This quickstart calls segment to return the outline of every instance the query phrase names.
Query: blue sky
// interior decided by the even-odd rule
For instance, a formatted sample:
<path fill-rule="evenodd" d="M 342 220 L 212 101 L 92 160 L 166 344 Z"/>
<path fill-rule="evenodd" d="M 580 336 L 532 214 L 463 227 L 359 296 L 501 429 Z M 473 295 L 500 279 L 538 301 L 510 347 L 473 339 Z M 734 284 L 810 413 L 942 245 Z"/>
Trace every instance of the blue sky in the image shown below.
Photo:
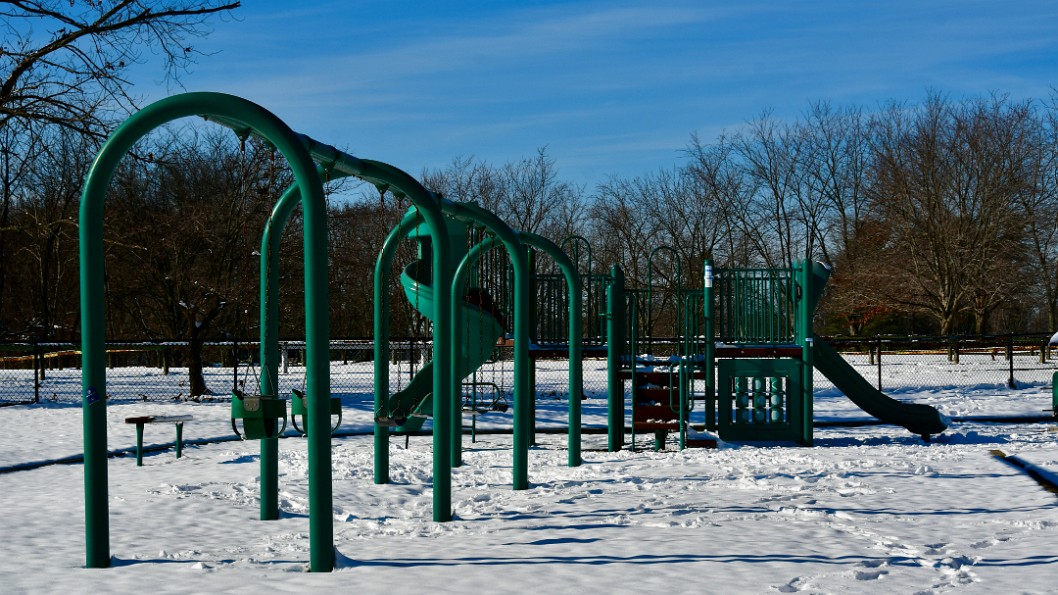
<path fill-rule="evenodd" d="M 244 96 L 275 112 L 296 130 L 360 156 L 389 162 L 415 175 L 469 155 L 497 166 L 531 156 L 542 146 L 555 161 L 562 179 L 584 185 L 589 191 L 612 176 L 633 177 L 680 165 L 692 132 L 707 142 L 770 109 L 776 116 L 794 119 L 815 101 L 874 109 L 891 100 L 921 101 L 931 89 L 955 98 L 1001 92 L 1016 98 L 1048 98 L 1058 86 L 1058 2 L 953 0 L 712 2 L 669 0 L 630 2 L 596 0 L 492 2 L 334 1 L 297 4 L 288 0 L 245 0 L 236 17 L 213 20 L 214 33 L 194 46 L 207 54 L 182 80 L 184 89 L 222 91 Z M 179 90 L 158 86 L 156 72 L 132 79 L 139 93 L 152 100 Z"/>

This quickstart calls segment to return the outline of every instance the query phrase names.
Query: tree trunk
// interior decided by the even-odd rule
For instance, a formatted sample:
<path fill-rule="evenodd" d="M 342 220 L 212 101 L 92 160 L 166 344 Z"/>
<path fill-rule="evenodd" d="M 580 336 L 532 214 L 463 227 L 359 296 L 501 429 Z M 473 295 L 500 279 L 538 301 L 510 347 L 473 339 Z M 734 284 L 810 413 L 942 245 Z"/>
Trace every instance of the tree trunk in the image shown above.
<path fill-rule="evenodd" d="M 979 336 L 984 335 L 988 324 L 988 312 L 974 312 L 974 318 L 975 334 Z"/>
<path fill-rule="evenodd" d="M 950 335 L 954 324 L 954 315 L 950 314 L 940 314 L 937 318 L 940 325 L 940 336 L 946 336 Z"/>
<path fill-rule="evenodd" d="M 212 392 L 207 386 L 204 378 L 202 350 L 203 350 L 203 340 L 199 332 L 193 332 L 188 344 L 189 389 L 189 396 L 193 398 L 212 394 Z"/>

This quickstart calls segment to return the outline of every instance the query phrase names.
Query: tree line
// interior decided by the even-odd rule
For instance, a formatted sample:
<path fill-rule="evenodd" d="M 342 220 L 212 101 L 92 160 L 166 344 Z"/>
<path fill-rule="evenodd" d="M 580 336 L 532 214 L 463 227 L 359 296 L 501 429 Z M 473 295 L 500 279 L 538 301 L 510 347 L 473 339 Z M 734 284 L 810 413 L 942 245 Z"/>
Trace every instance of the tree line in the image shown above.
<path fill-rule="evenodd" d="M 931 92 L 920 103 L 894 102 L 876 109 L 816 102 L 796 118 L 779 118 L 766 111 L 739 128 L 708 140 L 692 134 L 674 166 L 632 177 L 618 173 L 591 189 L 562 179 L 559 166 L 544 147 L 519 160 L 496 165 L 475 156 L 456 156 L 448 166 L 419 172 L 424 186 L 452 200 L 474 200 L 518 229 L 536 232 L 561 244 L 573 235 L 586 238 L 593 248 L 593 273 L 621 266 L 632 289 L 653 283 L 662 295 L 675 299 L 677 270 L 684 287 L 696 287 L 706 258 L 719 267 L 782 267 L 805 257 L 822 261 L 834 268 L 819 320 L 826 330 L 856 335 L 871 332 L 984 333 L 1058 329 L 1058 96 L 1020 101 L 998 94 L 960 100 Z M 162 57 L 165 74 L 174 77 L 200 57 L 190 42 L 209 33 L 209 19 L 235 11 L 240 4 L 206 0 L 117 0 L 81 3 L 13 3 L 0 10 L 10 26 L 0 60 L 0 341 L 68 341 L 79 335 L 77 217 L 82 182 L 103 139 L 138 104 L 123 77 L 148 52 Z M 259 241 L 267 215 L 293 177 L 270 148 L 199 122 L 182 122 L 146 137 L 123 163 L 112 184 L 105 223 L 108 336 L 123 339 L 203 341 L 257 336 Z M 372 270 L 383 239 L 409 206 L 391 194 L 347 180 L 329 182 L 331 334 L 359 338 L 371 334 Z M 301 224 L 295 214 L 283 239 L 281 334 L 297 338 L 303 317 Z M 424 325 L 393 287 L 394 333 L 415 334 Z M 406 242 L 399 263 L 415 259 L 415 246 Z"/>
<path fill-rule="evenodd" d="M 1058 112 L 1055 102 L 1014 101 L 1000 96 L 956 101 L 934 94 L 918 105 L 894 104 L 874 113 L 816 103 L 795 121 L 780 120 L 766 113 L 736 132 L 708 141 L 692 136 L 680 165 L 634 178 L 614 176 L 591 191 L 561 179 L 558 166 L 543 148 L 524 159 L 496 166 L 472 157 L 455 158 L 448 167 L 420 172 L 429 189 L 454 200 L 472 200 L 497 213 L 514 228 L 538 233 L 559 242 L 578 234 L 591 242 L 596 273 L 620 264 L 631 287 L 673 286 L 677 259 L 684 287 L 694 287 L 706 258 L 719 267 L 781 267 L 808 257 L 834 267 L 824 312 L 833 330 L 857 335 L 870 328 L 941 333 L 1049 330 L 1058 327 Z M 190 124 L 151 136 L 138 146 L 114 179 L 106 214 L 108 329 L 113 337 L 159 340 L 254 336 L 257 332 L 259 234 L 273 205 L 293 178 L 272 150 L 219 129 Z M 60 126 L 0 127 L 0 332 L 5 339 L 70 340 L 78 333 L 76 218 L 80 187 L 99 139 Z M 337 336 L 368 336 L 371 331 L 372 268 L 383 240 L 408 205 L 372 187 L 345 180 L 329 184 L 332 332 Z M 283 238 L 283 320 L 301 320 L 301 227 L 296 215 Z M 647 262 L 658 246 L 671 247 Z M 412 331 L 411 313 L 402 327 Z M 296 336 L 296 321 L 285 329 Z"/>
<path fill-rule="evenodd" d="M 831 332 L 859 335 L 865 332 L 931 333 L 935 334 L 1046 331 L 1058 329 L 1058 94 L 1044 100 L 1014 100 L 1002 95 L 956 100 L 932 92 L 920 103 L 891 103 L 876 111 L 815 102 L 798 119 L 779 119 L 767 111 L 738 130 L 708 140 L 692 135 L 679 165 L 637 177 L 614 176 L 589 192 L 558 181 L 554 164 L 542 149 L 534 158 L 497 168 L 462 158 L 441 172 L 429 172 L 424 179 L 449 195 L 473 198 L 526 228 L 559 240 L 574 233 L 590 239 L 597 273 L 620 264 L 632 288 L 660 284 L 671 289 L 678 271 L 684 286 L 697 287 L 705 259 L 725 268 L 782 267 L 804 258 L 822 261 L 834 269 L 819 321 Z M 523 189 L 531 178 L 532 193 Z"/>

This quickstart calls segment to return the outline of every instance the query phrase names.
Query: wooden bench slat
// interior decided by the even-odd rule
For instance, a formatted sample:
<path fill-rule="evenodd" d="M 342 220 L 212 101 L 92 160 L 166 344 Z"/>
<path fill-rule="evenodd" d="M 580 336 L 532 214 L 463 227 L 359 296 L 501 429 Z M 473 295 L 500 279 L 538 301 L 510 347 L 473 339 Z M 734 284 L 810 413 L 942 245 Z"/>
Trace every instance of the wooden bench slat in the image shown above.
<path fill-rule="evenodd" d="M 126 418 L 124 423 L 135 424 L 158 423 L 180 423 L 194 420 L 192 415 L 149 415 L 147 416 L 135 416 Z"/>

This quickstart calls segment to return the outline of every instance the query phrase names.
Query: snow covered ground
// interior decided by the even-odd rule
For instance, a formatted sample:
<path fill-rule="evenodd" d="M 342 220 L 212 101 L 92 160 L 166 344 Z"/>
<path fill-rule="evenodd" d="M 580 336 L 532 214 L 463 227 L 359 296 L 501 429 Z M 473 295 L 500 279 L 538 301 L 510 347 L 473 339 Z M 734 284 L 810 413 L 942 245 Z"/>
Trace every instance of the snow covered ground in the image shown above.
<path fill-rule="evenodd" d="M 0 408 L 0 535 L 0 593 L 100 592 L 315 592 L 349 590 L 371 593 L 467 592 L 930 593 L 1058 593 L 1058 500 L 1021 469 L 996 456 L 995 450 L 1052 475 L 1058 468 L 1055 423 L 997 423 L 980 419 L 1001 416 L 1041 416 L 1051 405 L 1049 383 L 1026 383 L 1017 389 L 946 381 L 943 364 L 937 363 L 937 386 L 910 388 L 891 377 L 895 398 L 934 405 L 959 421 L 928 445 L 898 426 L 846 424 L 816 428 L 814 448 L 727 446 L 717 450 L 686 450 L 605 452 L 605 435 L 585 433 L 584 466 L 566 467 L 566 435 L 541 432 L 530 454 L 530 490 L 511 491 L 510 435 L 486 432 L 465 440 L 464 466 L 453 471 L 453 522 L 432 522 L 431 437 L 394 438 L 391 445 L 391 485 L 373 484 L 369 364 L 334 365 L 334 385 L 364 387 L 343 393 L 345 436 L 333 439 L 334 530 L 338 567 L 334 573 L 308 573 L 307 459 L 304 439 L 289 437 L 280 442 L 281 520 L 257 521 L 258 443 L 232 440 L 227 403 L 123 402 L 108 405 L 108 448 L 120 452 L 108 464 L 113 568 L 84 570 L 83 472 L 80 463 L 54 464 L 13 472 L 17 466 L 78 456 L 82 450 L 80 403 L 48 400 L 37 405 Z M 131 453 L 136 437 L 125 416 L 190 412 L 183 459 L 176 459 L 171 448 L 149 452 L 139 469 Z M 539 427 L 559 430 L 566 422 L 565 371 L 554 366 L 540 371 Z M 820 386 L 816 396 L 816 420 L 852 422 L 869 419 L 832 388 Z M 604 387 L 588 386 L 584 422 L 587 428 L 603 428 L 606 417 Z M 145 443 L 162 446 L 174 440 L 172 425 L 146 428 Z M 118 369 L 112 379 L 150 387 L 152 372 Z M 510 428 L 510 412 L 480 416 L 478 429 Z"/>

